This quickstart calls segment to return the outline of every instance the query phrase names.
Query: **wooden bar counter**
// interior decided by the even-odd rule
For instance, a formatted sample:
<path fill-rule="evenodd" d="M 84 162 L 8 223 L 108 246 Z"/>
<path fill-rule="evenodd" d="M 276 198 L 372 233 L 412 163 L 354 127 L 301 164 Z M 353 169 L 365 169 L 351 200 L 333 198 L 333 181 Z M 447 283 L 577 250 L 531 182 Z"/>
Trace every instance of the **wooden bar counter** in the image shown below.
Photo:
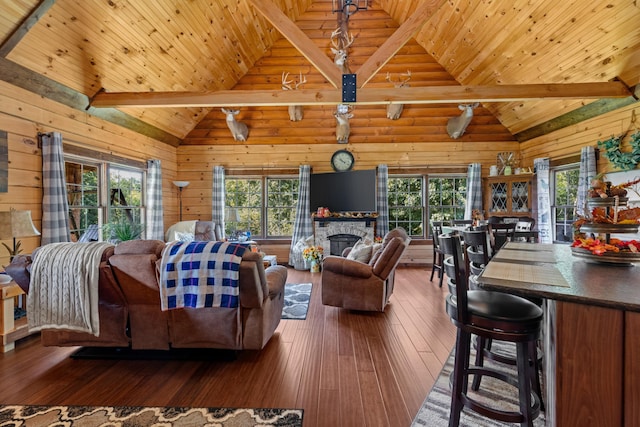
<path fill-rule="evenodd" d="M 532 244 L 510 242 L 492 259 L 478 279 L 480 286 L 487 290 L 501 291 L 523 296 L 545 298 L 545 380 L 547 411 L 547 426 L 640 426 L 640 266 L 636 264 L 623 265 L 599 263 L 572 255 L 570 247 L 566 245 Z"/>

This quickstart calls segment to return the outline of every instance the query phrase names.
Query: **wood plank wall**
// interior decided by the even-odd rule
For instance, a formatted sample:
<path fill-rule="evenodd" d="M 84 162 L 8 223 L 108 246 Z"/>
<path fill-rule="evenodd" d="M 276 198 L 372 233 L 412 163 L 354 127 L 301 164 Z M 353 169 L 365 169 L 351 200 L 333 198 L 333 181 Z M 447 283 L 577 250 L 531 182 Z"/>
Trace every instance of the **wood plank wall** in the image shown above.
<path fill-rule="evenodd" d="M 36 228 L 41 231 L 42 208 L 42 155 L 37 143 L 37 133 L 59 131 L 65 143 L 127 158 L 142 161 L 150 159 L 161 159 L 163 171 L 163 197 L 165 205 L 165 224 L 169 225 L 178 220 L 177 193 L 171 181 L 177 179 L 176 158 L 176 148 L 153 140 L 84 113 L 46 99 L 24 90 L 0 81 L 0 128 L 8 133 L 9 156 L 9 186 L 7 193 L 0 193 L 0 210 L 6 211 L 12 208 L 31 211 Z M 23 253 L 28 253 L 40 244 L 40 238 L 22 238 Z M 8 254 L 4 248 L 0 251 L 0 265 L 9 264 Z"/>
<path fill-rule="evenodd" d="M 213 165 L 222 165 L 234 173 L 241 173 L 244 169 L 253 175 L 267 175 L 280 171 L 295 172 L 300 164 L 310 164 L 315 172 L 330 171 L 329 158 L 335 150 L 346 147 L 356 155 L 356 169 L 374 168 L 381 163 L 388 164 L 392 172 L 423 170 L 427 171 L 462 170 L 468 163 L 480 161 L 483 165 L 483 175 L 487 175 L 489 166 L 494 163 L 497 152 L 519 150 L 517 142 L 431 143 L 346 144 L 339 145 L 331 141 L 323 144 L 250 145 L 235 143 L 214 146 L 184 145 L 176 149 L 22 90 L 6 83 L 0 82 L 0 129 L 8 131 L 9 147 L 9 193 L 0 193 L 0 210 L 7 210 L 11 207 L 31 210 L 37 227 L 41 226 L 41 155 L 36 143 L 38 132 L 59 131 L 64 135 L 65 142 L 116 155 L 141 160 L 156 158 L 162 159 L 164 188 L 165 228 L 178 220 L 177 192 L 171 182 L 176 179 L 191 181 L 191 185 L 184 190 L 184 208 L 183 219 L 210 219 L 212 169 Z M 534 158 L 546 156 L 556 159 L 578 154 L 583 145 L 595 145 L 597 140 L 626 131 L 631 122 L 631 112 L 635 109 L 631 106 L 521 144 L 523 164 L 532 164 Z M 405 263 L 419 263 L 430 262 L 431 247 L 427 241 L 412 246 Z M 287 262 L 289 242 L 276 242 L 276 245 L 266 245 L 264 251 L 278 255 L 279 262 Z M 26 253 L 39 244 L 39 238 L 28 238 L 23 241 Z M 607 162 L 601 158 L 599 162 L 599 170 L 610 170 Z M 8 263 L 8 257 L 2 252 L 0 262 Z"/>
<path fill-rule="evenodd" d="M 521 155 L 524 163 L 532 164 L 534 158 L 548 157 L 552 159 L 560 159 L 579 154 L 582 147 L 587 146 L 593 146 L 597 149 L 597 142 L 608 139 L 613 135 L 619 135 L 631 130 L 621 145 L 622 152 L 630 152 L 629 135 L 640 129 L 640 122 L 632 123 L 634 111 L 636 116 L 640 115 L 640 105 L 636 103 L 592 119 L 522 143 L 521 148 Z M 604 156 L 600 155 L 597 161 L 597 168 L 599 173 L 616 172 L 615 167 L 610 164 Z"/>

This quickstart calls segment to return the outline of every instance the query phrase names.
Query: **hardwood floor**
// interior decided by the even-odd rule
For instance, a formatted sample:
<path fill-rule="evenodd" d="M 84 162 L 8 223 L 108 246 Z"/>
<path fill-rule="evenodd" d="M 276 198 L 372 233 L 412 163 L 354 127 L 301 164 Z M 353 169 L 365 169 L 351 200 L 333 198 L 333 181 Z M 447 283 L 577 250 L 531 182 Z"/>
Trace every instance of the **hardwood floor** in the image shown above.
<path fill-rule="evenodd" d="M 44 348 L 36 335 L 19 341 L 14 351 L 0 355 L 0 404 L 33 404 L 240 407 L 304 408 L 304 426 L 409 426 L 440 371 L 454 344 L 455 330 L 444 310 L 444 298 L 448 290 L 428 281 L 430 270 L 422 268 L 398 268 L 396 276 L 396 286 L 389 305 L 384 313 L 353 312 L 321 304 L 320 275 L 289 269 L 288 283 L 314 282 L 307 320 L 283 320 L 274 336 L 263 350 L 240 352 L 234 360 L 187 361 L 75 360 L 68 357 L 76 348 Z"/>

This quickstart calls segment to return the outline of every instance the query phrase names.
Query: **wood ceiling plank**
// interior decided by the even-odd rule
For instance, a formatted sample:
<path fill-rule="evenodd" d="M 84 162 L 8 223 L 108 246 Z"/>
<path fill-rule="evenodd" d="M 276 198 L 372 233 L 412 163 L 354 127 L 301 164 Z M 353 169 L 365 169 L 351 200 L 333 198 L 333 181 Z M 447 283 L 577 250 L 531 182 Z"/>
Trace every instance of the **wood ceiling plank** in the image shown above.
<path fill-rule="evenodd" d="M 429 0 L 422 3 L 420 7 L 394 32 L 394 34 L 385 41 L 375 54 L 370 57 L 359 69 L 357 73 L 358 86 L 362 88 L 395 54 L 398 51 L 419 31 L 424 24 L 447 0 Z"/>
<path fill-rule="evenodd" d="M 248 0 L 276 29 L 310 61 L 331 84 L 337 88 L 342 86 L 342 77 L 340 72 L 333 63 L 309 38 L 306 34 L 269 0 Z"/>
<path fill-rule="evenodd" d="M 121 112 L 110 108 L 104 109 L 87 108 L 89 101 L 85 95 L 6 59 L 0 57 L 0 79 L 11 84 L 81 111 L 85 111 L 90 114 L 121 126 L 175 147 L 180 145 L 181 139 Z"/>
<path fill-rule="evenodd" d="M 11 52 L 30 30 L 50 8 L 55 2 L 55 0 L 42 0 L 12 33 L 8 38 L 6 38 L 0 47 L 0 57 L 6 58 L 10 51 Z"/>

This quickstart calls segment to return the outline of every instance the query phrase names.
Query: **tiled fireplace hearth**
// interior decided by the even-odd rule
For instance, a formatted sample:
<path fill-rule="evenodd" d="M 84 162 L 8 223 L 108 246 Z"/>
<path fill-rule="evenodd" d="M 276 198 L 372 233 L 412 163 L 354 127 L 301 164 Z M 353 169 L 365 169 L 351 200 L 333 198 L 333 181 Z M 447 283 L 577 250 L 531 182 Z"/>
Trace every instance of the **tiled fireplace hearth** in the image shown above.
<path fill-rule="evenodd" d="M 314 218 L 314 230 L 315 244 L 322 246 L 325 250 L 325 255 L 340 255 L 345 246 L 352 246 L 359 238 L 367 238 L 373 241 L 375 234 L 375 218 L 368 217 L 366 218 Z"/>

